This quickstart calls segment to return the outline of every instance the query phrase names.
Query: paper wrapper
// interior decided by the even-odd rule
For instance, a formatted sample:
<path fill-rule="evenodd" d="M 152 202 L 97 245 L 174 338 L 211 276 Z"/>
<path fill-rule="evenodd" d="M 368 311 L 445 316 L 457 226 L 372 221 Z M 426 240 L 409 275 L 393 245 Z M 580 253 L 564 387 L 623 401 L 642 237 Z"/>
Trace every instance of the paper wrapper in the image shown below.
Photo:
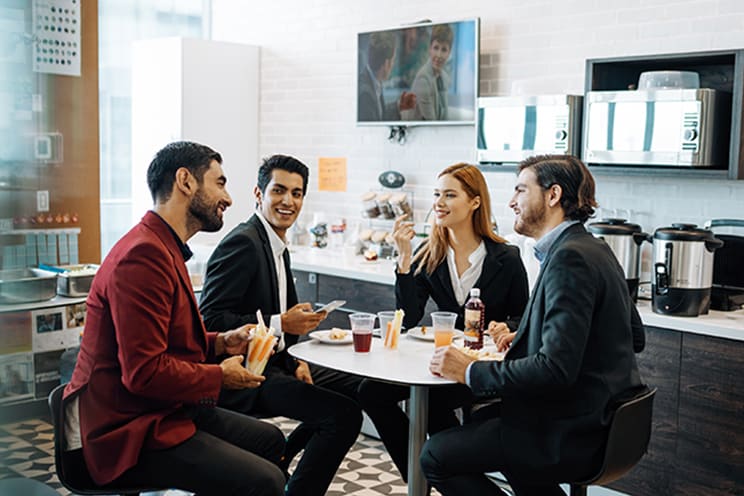
<path fill-rule="evenodd" d="M 253 338 L 249 344 L 245 368 L 250 372 L 260 376 L 263 372 L 275 346 L 278 338 L 272 334 L 271 329 L 268 331 L 261 332 L 255 331 Z"/>
<path fill-rule="evenodd" d="M 393 320 L 387 324 L 387 328 L 385 333 L 384 346 L 389 349 L 397 349 L 402 324 L 402 320 L 405 312 L 399 308 L 395 313 Z"/>

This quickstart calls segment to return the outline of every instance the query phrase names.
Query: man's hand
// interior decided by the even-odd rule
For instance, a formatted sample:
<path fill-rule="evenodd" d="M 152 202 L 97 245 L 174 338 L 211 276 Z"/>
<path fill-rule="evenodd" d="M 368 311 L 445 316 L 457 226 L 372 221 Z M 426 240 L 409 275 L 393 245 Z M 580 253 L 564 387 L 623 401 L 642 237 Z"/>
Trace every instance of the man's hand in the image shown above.
<path fill-rule="evenodd" d="M 309 366 L 306 362 L 297 359 L 297 368 L 295 372 L 295 377 L 299 380 L 308 384 L 313 384 L 313 381 Z"/>
<path fill-rule="evenodd" d="M 399 104 L 399 110 L 411 110 L 415 108 L 416 104 L 416 95 L 411 92 L 407 92 L 403 91 L 400 97 Z"/>
<path fill-rule="evenodd" d="M 241 355 L 236 355 L 226 359 L 219 364 L 222 369 L 222 386 L 226 389 L 235 389 L 256 388 L 265 380 L 264 376 L 252 374 L 243 367 L 243 361 L 244 357 Z"/>
<path fill-rule="evenodd" d="M 465 372 L 469 364 L 475 360 L 466 354 L 451 346 L 442 347 L 436 348 L 429 367 L 431 373 L 460 383 L 465 384 Z"/>
<path fill-rule="evenodd" d="M 495 342 L 497 349 L 497 351 L 502 352 L 508 350 L 512 342 L 516 336 L 516 332 L 508 332 L 499 335 Z"/>
<path fill-rule="evenodd" d="M 514 339 L 516 335 L 516 332 L 511 332 L 506 323 L 502 322 L 491 321 L 488 326 L 487 332 L 492 338 L 496 346 L 498 351 L 503 351 L 507 350 Z"/>
<path fill-rule="evenodd" d="M 281 315 L 281 319 L 282 331 L 288 334 L 298 335 L 302 335 L 306 334 L 317 327 L 320 322 L 326 317 L 326 312 L 320 312 L 316 313 L 312 311 L 312 307 L 310 303 L 299 303 L 291 308 Z"/>
<path fill-rule="evenodd" d="M 215 343 L 215 354 L 218 356 L 226 353 L 232 355 L 247 353 L 248 348 L 248 344 L 252 338 L 251 330 L 257 326 L 254 324 L 247 324 L 238 328 L 218 334 Z"/>

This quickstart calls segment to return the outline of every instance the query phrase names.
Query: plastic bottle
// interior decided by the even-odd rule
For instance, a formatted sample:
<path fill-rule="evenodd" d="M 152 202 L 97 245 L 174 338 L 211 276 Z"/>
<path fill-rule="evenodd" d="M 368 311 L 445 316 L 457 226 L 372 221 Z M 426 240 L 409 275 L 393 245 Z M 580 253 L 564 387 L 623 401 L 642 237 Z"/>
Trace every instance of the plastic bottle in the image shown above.
<path fill-rule="evenodd" d="M 483 335 L 485 312 L 485 306 L 480 297 L 480 292 L 479 288 L 472 288 L 470 292 L 470 297 L 465 305 L 464 334 L 464 345 L 469 348 L 477 350 L 483 348 Z"/>

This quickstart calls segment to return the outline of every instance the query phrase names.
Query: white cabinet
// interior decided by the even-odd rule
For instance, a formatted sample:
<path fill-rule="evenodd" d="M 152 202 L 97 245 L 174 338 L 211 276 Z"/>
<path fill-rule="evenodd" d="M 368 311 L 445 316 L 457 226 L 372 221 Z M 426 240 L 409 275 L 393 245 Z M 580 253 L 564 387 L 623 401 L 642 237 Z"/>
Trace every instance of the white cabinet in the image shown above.
<path fill-rule="evenodd" d="M 214 245 L 233 227 L 250 216 L 254 210 L 253 188 L 256 182 L 258 163 L 259 48 L 241 44 L 182 38 L 164 38 L 134 43 L 132 70 L 132 190 L 133 199 L 132 226 L 154 205 L 146 183 L 146 170 L 155 153 L 167 143 L 178 140 L 196 141 L 212 147 L 222 155 L 224 170 L 228 178 L 228 190 L 233 199 L 233 206 L 225 212 L 225 226 L 217 233 L 199 233 L 189 244 Z"/>

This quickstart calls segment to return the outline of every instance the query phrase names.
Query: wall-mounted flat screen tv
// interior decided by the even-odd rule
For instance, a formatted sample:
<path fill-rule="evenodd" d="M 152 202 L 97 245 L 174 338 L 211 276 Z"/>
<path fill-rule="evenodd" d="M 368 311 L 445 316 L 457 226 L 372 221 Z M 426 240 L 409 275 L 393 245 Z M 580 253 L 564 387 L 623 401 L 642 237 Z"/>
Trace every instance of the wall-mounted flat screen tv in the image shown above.
<path fill-rule="evenodd" d="M 479 18 L 467 20 L 439 23 L 423 23 L 375 31 L 358 33 L 357 125 L 411 126 L 418 125 L 463 125 L 475 123 L 478 79 L 479 53 Z"/>

